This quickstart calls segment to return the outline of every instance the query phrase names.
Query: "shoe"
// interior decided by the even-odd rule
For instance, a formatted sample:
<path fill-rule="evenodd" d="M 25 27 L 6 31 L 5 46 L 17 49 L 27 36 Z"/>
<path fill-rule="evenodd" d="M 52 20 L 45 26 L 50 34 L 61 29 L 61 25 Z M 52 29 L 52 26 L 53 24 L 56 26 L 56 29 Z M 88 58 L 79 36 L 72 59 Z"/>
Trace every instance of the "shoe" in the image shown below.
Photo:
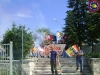
<path fill-rule="evenodd" d="M 78 69 L 76 69 L 76 71 L 81 71 Z"/>
<path fill-rule="evenodd" d="M 76 67 L 76 71 L 78 71 L 78 69 Z"/>

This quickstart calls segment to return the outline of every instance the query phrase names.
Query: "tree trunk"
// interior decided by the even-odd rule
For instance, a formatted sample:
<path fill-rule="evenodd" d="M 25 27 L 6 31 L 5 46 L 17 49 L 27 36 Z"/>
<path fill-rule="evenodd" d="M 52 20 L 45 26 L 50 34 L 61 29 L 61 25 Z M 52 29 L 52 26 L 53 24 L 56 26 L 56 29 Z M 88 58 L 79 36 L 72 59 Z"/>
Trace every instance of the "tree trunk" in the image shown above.
<path fill-rule="evenodd" d="M 91 50 L 92 54 L 94 52 L 93 47 L 93 39 L 92 42 L 92 52 Z"/>

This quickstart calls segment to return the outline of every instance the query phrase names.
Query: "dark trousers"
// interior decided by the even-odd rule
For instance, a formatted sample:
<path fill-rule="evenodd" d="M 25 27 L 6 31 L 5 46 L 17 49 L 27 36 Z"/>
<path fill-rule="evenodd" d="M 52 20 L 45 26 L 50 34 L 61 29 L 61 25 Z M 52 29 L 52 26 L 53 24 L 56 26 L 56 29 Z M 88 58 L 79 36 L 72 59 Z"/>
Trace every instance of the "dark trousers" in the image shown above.
<path fill-rule="evenodd" d="M 76 60 L 76 64 L 77 68 L 76 68 L 78 71 L 79 65 L 80 63 L 80 72 L 84 71 L 83 70 L 83 60 Z"/>
<path fill-rule="evenodd" d="M 51 67 L 51 71 L 53 75 L 55 71 L 55 75 L 58 75 L 57 71 L 56 62 L 57 61 L 50 61 Z"/>

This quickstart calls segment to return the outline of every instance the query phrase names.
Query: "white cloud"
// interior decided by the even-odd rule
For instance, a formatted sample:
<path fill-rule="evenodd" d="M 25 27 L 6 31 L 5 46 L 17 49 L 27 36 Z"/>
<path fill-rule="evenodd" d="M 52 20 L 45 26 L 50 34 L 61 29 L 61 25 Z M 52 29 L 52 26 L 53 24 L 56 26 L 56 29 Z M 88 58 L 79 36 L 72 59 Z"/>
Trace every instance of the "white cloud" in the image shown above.
<path fill-rule="evenodd" d="M 47 25 L 45 21 L 45 17 L 41 11 L 36 13 L 38 15 L 35 16 L 35 20 L 37 23 L 39 27 L 47 27 Z"/>
<path fill-rule="evenodd" d="M 42 11 L 41 8 L 40 4 L 38 3 L 34 3 L 34 1 L 32 5 L 32 2 L 30 6 L 20 8 L 12 11 L 12 13 L 10 10 L 10 12 L 3 8 L 3 7 L 5 4 L 6 3 L 8 2 L 9 3 L 12 1 L 10 0 L 0 0 L 0 4 L 2 3 L 4 4 L 1 5 L 0 6 L 0 41 L 3 37 L 3 35 L 8 28 L 11 28 L 12 24 L 12 22 L 15 22 L 16 24 L 20 24 L 18 23 L 23 24 L 21 23 L 27 24 L 31 24 L 30 27 L 34 26 L 32 27 L 36 26 L 40 28 L 43 27 L 48 27 L 45 20 L 45 16 Z M 15 8 L 14 6 L 13 9 Z"/>
<path fill-rule="evenodd" d="M 13 16 L 21 18 L 31 18 L 32 16 L 28 14 L 22 13 L 16 13 L 18 14 L 14 14 Z"/>
<path fill-rule="evenodd" d="M 33 9 L 32 8 L 33 12 L 34 17 L 33 15 L 33 21 L 35 21 L 35 24 L 39 27 L 48 27 L 46 23 L 45 16 L 42 11 L 41 8 L 40 4 L 38 3 L 33 3 L 32 7 Z"/>

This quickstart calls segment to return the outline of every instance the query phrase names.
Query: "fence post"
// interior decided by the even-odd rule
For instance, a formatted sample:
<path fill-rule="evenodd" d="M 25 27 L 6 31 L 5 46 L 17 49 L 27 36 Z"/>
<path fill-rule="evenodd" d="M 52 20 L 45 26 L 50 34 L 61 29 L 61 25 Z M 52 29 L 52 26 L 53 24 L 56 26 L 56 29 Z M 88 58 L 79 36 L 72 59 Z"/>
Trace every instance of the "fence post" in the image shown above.
<path fill-rule="evenodd" d="M 13 60 L 12 58 L 13 56 L 12 47 L 13 45 L 11 44 L 13 44 L 11 40 L 10 43 L 10 75 L 13 75 L 12 63 L 12 59 Z"/>

